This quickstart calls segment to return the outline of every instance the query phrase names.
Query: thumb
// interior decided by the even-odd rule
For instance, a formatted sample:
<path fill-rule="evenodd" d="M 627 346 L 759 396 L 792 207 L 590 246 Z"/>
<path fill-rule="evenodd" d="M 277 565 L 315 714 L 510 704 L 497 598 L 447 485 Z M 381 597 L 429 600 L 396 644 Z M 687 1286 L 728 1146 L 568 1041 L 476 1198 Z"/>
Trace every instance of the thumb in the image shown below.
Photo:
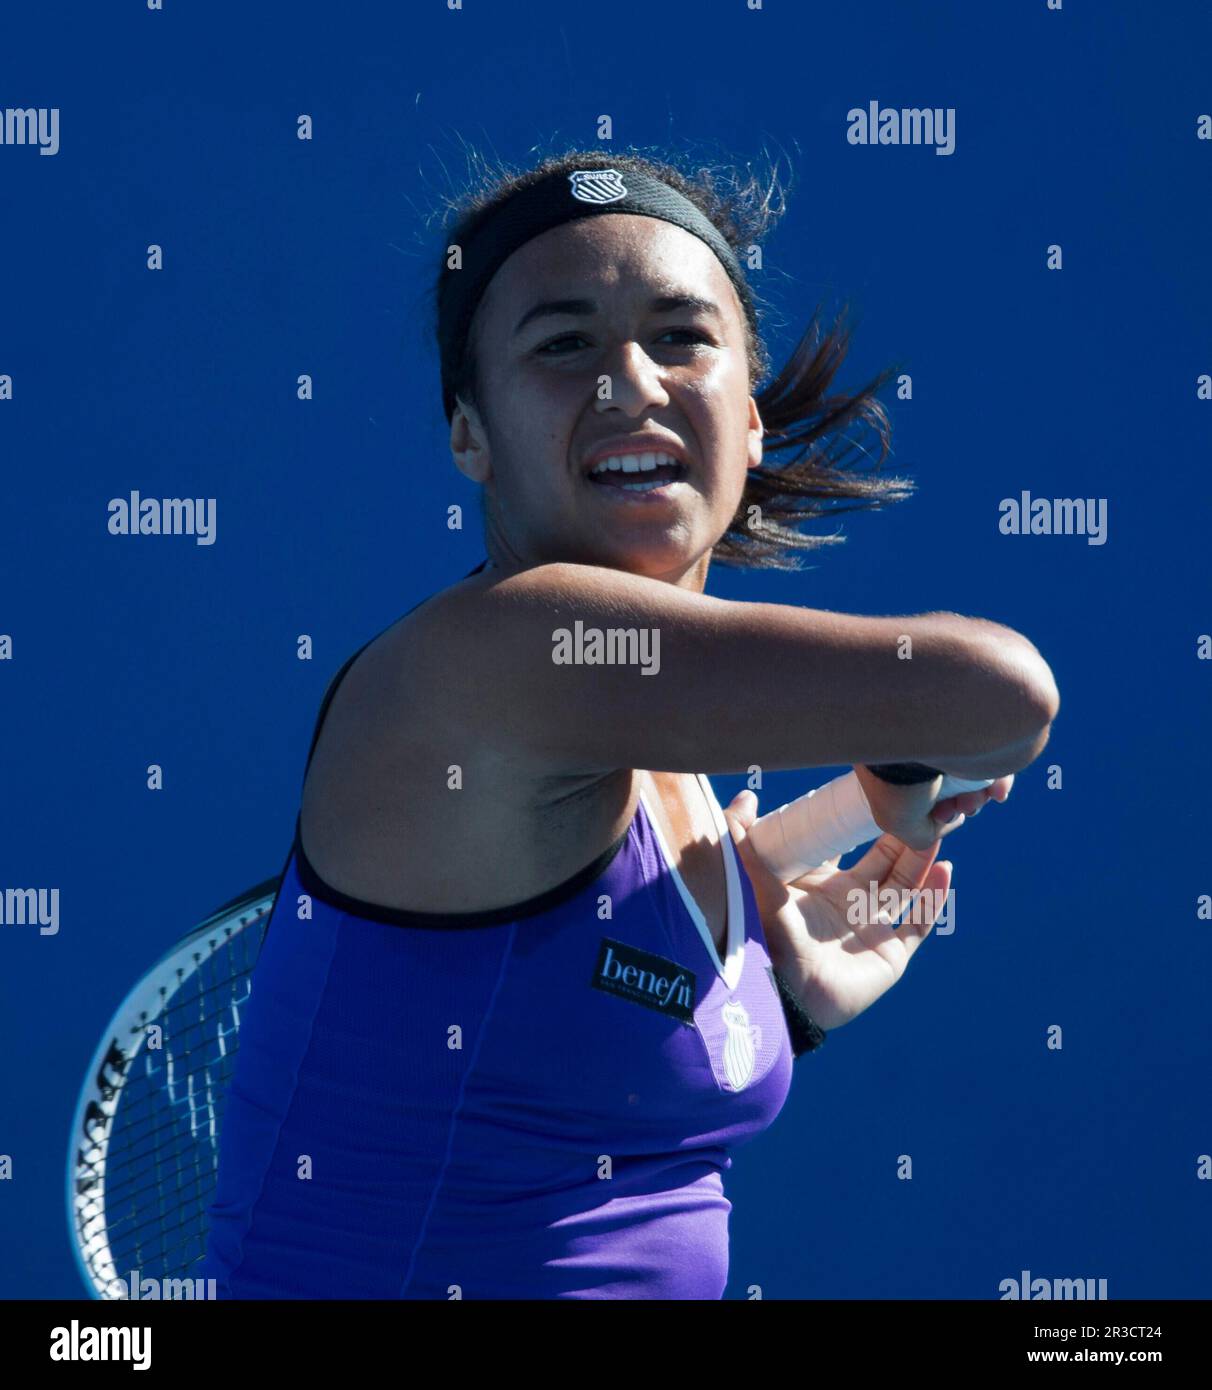
<path fill-rule="evenodd" d="M 763 922 L 769 921 L 788 900 L 788 890 L 760 859 L 747 835 L 758 817 L 758 799 L 751 790 L 745 789 L 736 796 L 723 811 L 739 856 L 751 883 Z"/>
<path fill-rule="evenodd" d="M 743 841 L 757 818 L 758 800 L 752 790 L 744 789 L 735 796 L 729 806 L 724 809 L 725 816 L 733 830 L 734 840 Z"/>

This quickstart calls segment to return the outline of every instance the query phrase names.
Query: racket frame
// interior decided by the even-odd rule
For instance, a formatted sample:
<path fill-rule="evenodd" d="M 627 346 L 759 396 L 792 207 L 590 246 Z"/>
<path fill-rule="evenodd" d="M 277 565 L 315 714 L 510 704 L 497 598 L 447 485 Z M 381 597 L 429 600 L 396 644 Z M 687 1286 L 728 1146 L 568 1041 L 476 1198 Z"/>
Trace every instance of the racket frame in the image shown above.
<path fill-rule="evenodd" d="M 66 1169 L 66 1195 L 68 1226 L 75 1262 L 91 1298 L 113 1298 L 114 1281 L 122 1282 L 110 1250 L 105 1209 L 105 1168 L 110 1132 L 123 1087 L 144 1043 L 126 1052 L 136 1026 L 144 1035 L 186 980 L 203 965 L 213 951 L 258 922 L 269 923 L 282 877 L 277 875 L 239 894 L 185 934 L 157 960 L 128 993 L 114 1013 L 91 1060 L 73 1115 Z M 98 1137 L 97 1122 L 104 1122 L 103 1136 Z M 210 937 L 216 938 L 207 951 L 204 946 Z M 79 1185 L 86 1180 L 92 1185 L 86 1190 Z"/>

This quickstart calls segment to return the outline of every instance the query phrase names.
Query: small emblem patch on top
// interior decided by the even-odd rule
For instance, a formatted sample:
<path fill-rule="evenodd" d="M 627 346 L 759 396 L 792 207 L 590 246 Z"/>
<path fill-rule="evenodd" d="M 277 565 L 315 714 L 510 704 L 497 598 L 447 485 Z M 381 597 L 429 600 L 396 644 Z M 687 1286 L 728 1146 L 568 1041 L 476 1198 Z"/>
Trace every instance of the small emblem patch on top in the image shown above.
<path fill-rule="evenodd" d="M 626 196 L 628 191 L 623 183 L 621 174 L 612 168 L 596 170 L 576 171 L 568 175 L 571 185 L 572 197 L 588 203 L 603 204 L 619 200 Z"/>

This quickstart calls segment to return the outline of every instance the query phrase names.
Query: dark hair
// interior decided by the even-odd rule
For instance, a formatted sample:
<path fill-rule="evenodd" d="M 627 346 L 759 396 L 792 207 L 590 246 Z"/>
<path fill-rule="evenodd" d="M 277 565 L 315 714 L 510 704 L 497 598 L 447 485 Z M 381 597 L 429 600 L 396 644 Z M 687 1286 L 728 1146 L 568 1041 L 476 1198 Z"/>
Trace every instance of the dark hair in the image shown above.
<path fill-rule="evenodd" d="M 795 528 L 823 515 L 878 508 L 910 496 L 914 486 L 910 480 L 877 474 L 891 448 L 891 425 L 876 393 L 900 368 L 891 366 L 853 394 L 831 393 L 830 386 L 850 347 L 849 308 L 843 308 L 826 331 L 820 304 L 783 369 L 754 394 L 764 429 L 762 465 L 749 471 L 737 512 L 712 551 L 713 561 L 738 567 L 800 569 L 794 554 L 845 540 L 842 535 L 811 535 Z M 571 149 L 522 172 L 483 165 L 467 193 L 450 203 L 440 269 L 432 290 L 435 333 L 437 282 L 444 268 L 447 247 L 463 243 L 474 228 L 517 190 L 552 174 L 594 168 L 643 171 L 661 179 L 690 199 L 713 223 L 745 263 L 750 248 L 766 236 L 784 212 L 776 170 L 768 180 L 724 166 L 684 172 L 675 164 L 634 153 Z M 463 400 L 479 409 L 474 322 L 462 352 L 454 389 Z M 770 358 L 760 334 L 755 335 L 743 318 L 752 390 L 770 374 Z M 845 432 L 850 425 L 876 434 L 880 454 L 869 468 L 846 467 L 855 452 L 869 459 L 870 451 Z M 750 508 L 758 508 L 757 525 L 750 525 Z M 755 287 L 755 306 L 763 306 Z"/>

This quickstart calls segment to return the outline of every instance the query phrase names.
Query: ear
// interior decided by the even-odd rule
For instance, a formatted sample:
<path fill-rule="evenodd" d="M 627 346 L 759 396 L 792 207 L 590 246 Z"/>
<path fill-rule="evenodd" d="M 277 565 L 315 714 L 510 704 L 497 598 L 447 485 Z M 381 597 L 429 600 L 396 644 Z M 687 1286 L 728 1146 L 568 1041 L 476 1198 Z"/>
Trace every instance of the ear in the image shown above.
<path fill-rule="evenodd" d="M 456 407 L 451 419 L 450 446 L 453 459 L 460 472 L 474 482 L 486 483 L 492 476 L 491 451 L 483 425 L 474 407 L 456 396 Z"/>
<path fill-rule="evenodd" d="M 748 468 L 755 468 L 761 464 L 763 456 L 763 449 L 762 442 L 764 435 L 764 427 L 762 423 L 755 398 L 751 395 L 749 399 L 748 458 Z"/>

